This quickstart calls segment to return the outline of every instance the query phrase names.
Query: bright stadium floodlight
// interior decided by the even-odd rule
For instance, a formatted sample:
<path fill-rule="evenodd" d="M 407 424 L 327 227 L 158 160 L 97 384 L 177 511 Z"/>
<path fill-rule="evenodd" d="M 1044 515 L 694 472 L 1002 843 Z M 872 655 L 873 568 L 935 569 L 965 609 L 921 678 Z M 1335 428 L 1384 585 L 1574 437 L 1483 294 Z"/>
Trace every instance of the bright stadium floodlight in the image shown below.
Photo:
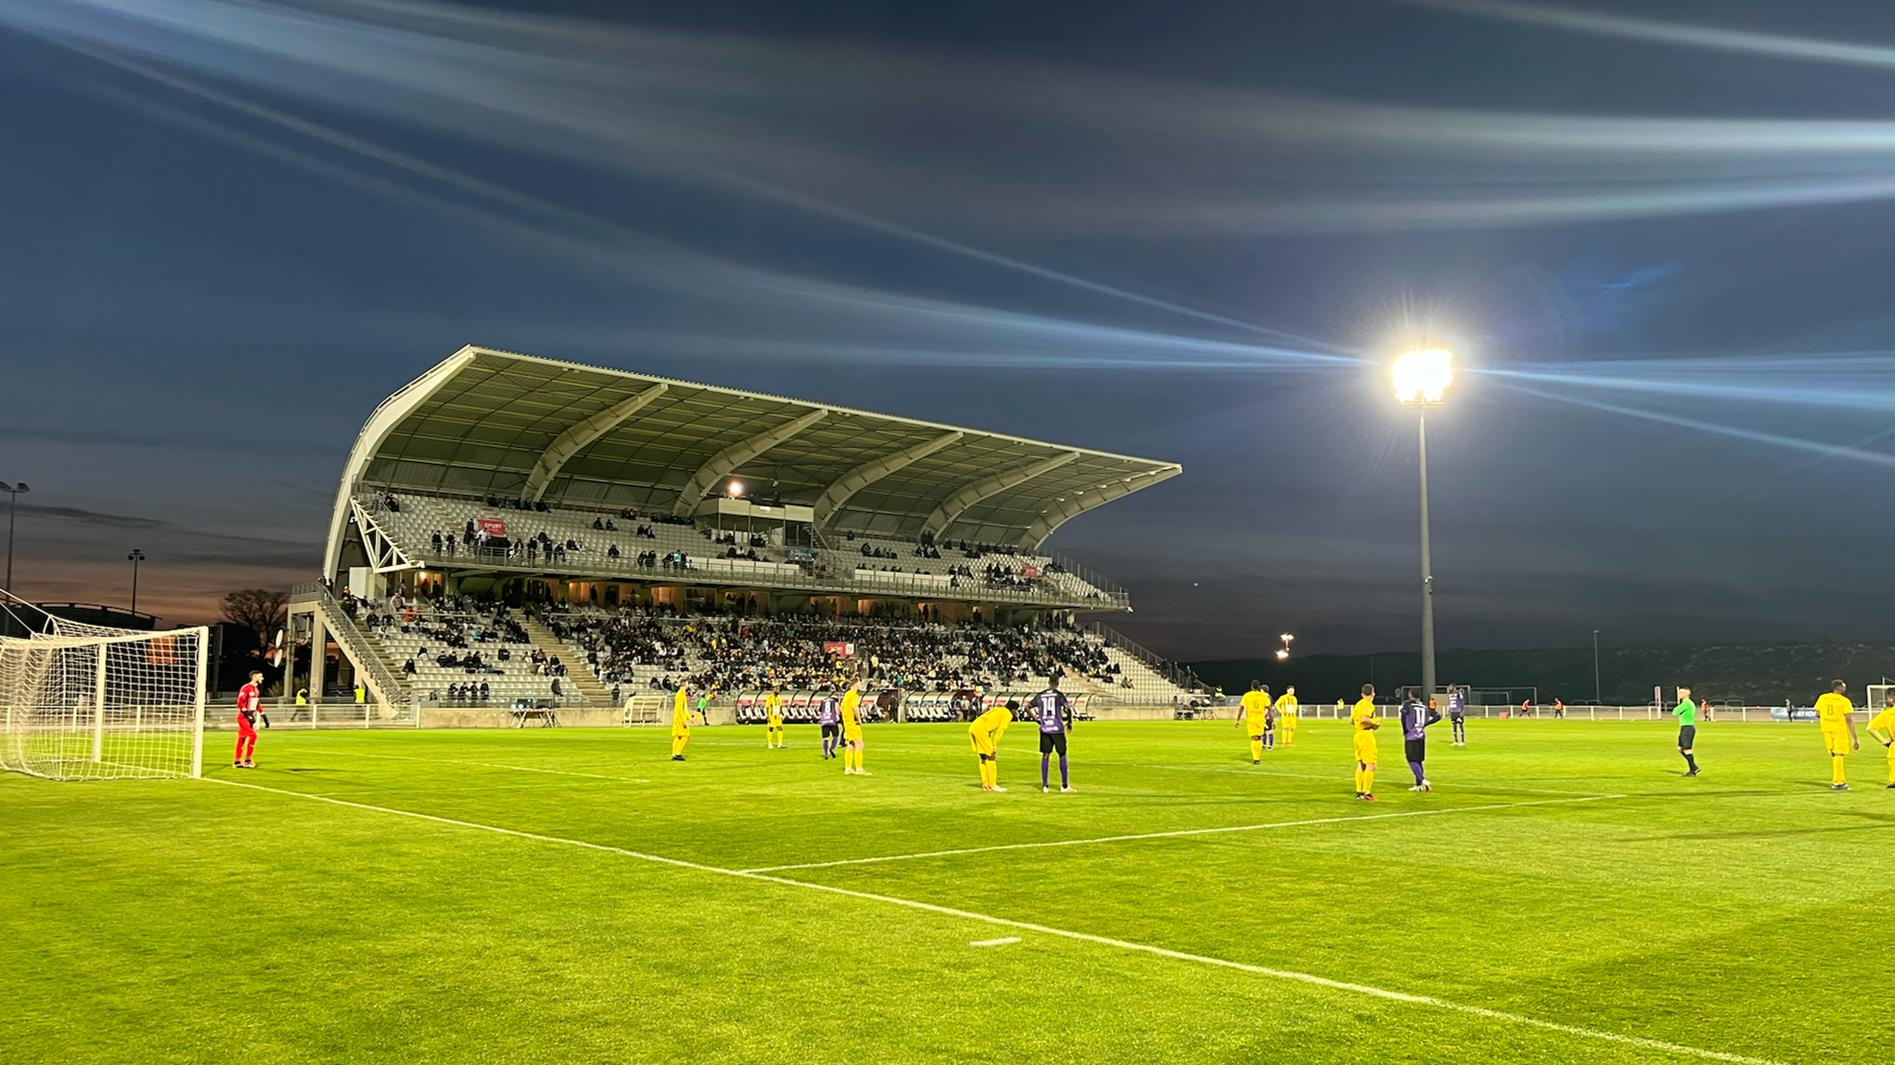
<path fill-rule="evenodd" d="M 744 492 L 744 485 L 740 481 L 732 479 L 727 486 L 727 495 L 732 498 L 741 498 Z"/>
<path fill-rule="evenodd" d="M 1289 656 L 1290 653 L 1287 648 L 1280 648 L 1275 653 L 1278 660 L 1286 660 Z"/>
<path fill-rule="evenodd" d="M 1452 350 L 1440 347 L 1423 347 L 1410 350 L 1396 358 L 1391 368 L 1395 396 L 1400 404 L 1417 409 L 1418 459 L 1420 490 L 1420 556 L 1422 576 L 1422 656 L 1423 688 L 1426 697 L 1432 698 L 1435 689 L 1436 669 L 1428 499 L 1428 469 L 1425 413 L 1428 408 L 1442 405 L 1454 378 Z"/>
<path fill-rule="evenodd" d="M 1287 633 L 1282 633 L 1280 638 L 1284 644 L 1288 644 L 1293 641 L 1295 637 L 1291 634 Z"/>
<path fill-rule="evenodd" d="M 1453 380 L 1452 352 L 1444 348 L 1424 348 L 1410 351 L 1398 357 L 1393 364 L 1391 374 L 1397 400 L 1404 405 L 1436 405 L 1442 403 Z"/>

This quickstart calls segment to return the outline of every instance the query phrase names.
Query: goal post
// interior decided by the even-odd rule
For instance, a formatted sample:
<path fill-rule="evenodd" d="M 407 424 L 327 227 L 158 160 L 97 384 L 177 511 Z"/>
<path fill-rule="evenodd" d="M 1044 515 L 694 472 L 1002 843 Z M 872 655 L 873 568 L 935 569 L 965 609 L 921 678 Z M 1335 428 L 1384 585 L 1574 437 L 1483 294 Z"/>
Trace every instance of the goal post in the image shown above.
<path fill-rule="evenodd" d="M 204 626 L 150 633 L 63 623 L 23 637 L 0 637 L 0 769 L 58 780 L 91 780 L 201 776 L 209 632 Z"/>
<path fill-rule="evenodd" d="M 1871 684 L 1866 687 L 1865 704 L 1864 709 L 1868 718 L 1872 718 L 1888 706 L 1888 700 L 1891 693 L 1895 693 L 1895 684 L 1885 684 Z"/>

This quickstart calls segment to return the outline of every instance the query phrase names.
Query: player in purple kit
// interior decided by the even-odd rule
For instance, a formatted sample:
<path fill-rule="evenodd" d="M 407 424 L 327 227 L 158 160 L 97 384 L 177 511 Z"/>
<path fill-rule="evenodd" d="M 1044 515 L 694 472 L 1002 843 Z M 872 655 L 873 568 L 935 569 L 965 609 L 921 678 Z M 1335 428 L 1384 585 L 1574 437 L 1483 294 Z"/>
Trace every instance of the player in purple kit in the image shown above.
<path fill-rule="evenodd" d="M 822 741 L 822 758 L 827 759 L 834 758 L 841 736 L 839 701 L 833 693 L 823 696 L 819 704 L 818 715 Z"/>
<path fill-rule="evenodd" d="M 1450 687 L 1448 695 L 1448 716 L 1451 724 L 1453 745 L 1466 746 L 1465 716 L 1467 696 L 1465 687 L 1456 685 Z"/>
<path fill-rule="evenodd" d="M 1425 754 L 1425 729 L 1441 720 L 1440 712 L 1422 702 L 1418 689 L 1409 688 L 1399 711 L 1400 722 L 1403 732 L 1406 759 L 1416 781 L 1409 791 L 1431 792 L 1431 783 L 1426 779 L 1424 770 Z"/>
<path fill-rule="evenodd" d="M 1070 783 L 1067 747 L 1067 738 L 1073 724 L 1071 705 L 1068 699 L 1058 688 L 1058 676 L 1048 676 L 1048 687 L 1027 700 L 1028 712 L 1037 720 L 1040 738 L 1042 793 L 1050 791 L 1049 780 L 1050 756 L 1057 752 L 1063 793 L 1075 792 Z"/>

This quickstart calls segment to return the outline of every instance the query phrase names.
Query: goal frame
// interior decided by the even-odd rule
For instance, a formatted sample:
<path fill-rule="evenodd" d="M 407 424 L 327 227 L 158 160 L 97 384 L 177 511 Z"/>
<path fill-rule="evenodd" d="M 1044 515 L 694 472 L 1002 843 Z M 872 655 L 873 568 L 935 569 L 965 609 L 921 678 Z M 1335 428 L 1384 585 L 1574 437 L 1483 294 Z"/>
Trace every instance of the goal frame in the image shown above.
<path fill-rule="evenodd" d="M 1866 712 L 1867 717 L 1872 718 L 1886 708 L 1888 695 L 1895 692 L 1895 684 L 1887 683 L 1866 685 L 1865 690 L 1865 704 L 1861 709 Z"/>
<path fill-rule="evenodd" d="M 202 778 L 204 733 L 208 699 L 210 633 L 207 625 L 153 631 L 115 630 L 83 625 L 89 632 L 56 633 L 0 638 L 0 644 L 18 645 L 24 654 L 40 653 L 53 654 L 90 651 L 95 659 L 90 696 L 90 741 L 87 751 L 91 764 L 103 764 L 110 691 L 109 651 L 112 647 L 130 644 L 151 644 L 161 640 L 193 639 L 195 647 L 190 657 L 195 679 L 190 697 L 190 744 L 188 761 L 182 773 L 154 769 L 136 774 L 141 778 L 173 777 Z M 13 743 L 16 705 L 12 693 L 0 691 L 0 742 Z M 0 764 L 1 769 L 52 780 L 87 779 L 34 771 L 24 754 L 18 766 Z"/>

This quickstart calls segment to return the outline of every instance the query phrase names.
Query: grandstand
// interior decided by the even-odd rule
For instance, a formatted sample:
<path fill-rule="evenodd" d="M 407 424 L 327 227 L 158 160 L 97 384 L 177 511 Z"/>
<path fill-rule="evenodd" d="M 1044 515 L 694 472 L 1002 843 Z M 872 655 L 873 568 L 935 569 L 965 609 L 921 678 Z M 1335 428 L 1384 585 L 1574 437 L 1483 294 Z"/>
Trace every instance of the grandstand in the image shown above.
<path fill-rule="evenodd" d="M 501 723 L 520 705 L 609 711 L 684 680 L 713 689 L 741 718 L 760 685 L 788 686 L 794 708 L 835 678 L 842 658 L 868 663 L 899 717 L 943 716 L 965 692 L 981 698 L 1027 687 L 1053 668 L 1095 708 L 1175 706 L 1191 681 L 1125 637 L 1081 616 L 1132 610 L 1122 587 L 1043 546 L 1073 516 L 1179 474 L 1179 465 L 703 384 L 467 346 L 380 403 L 360 433 L 339 482 L 319 581 L 293 590 L 289 625 L 296 641 L 339 647 L 346 675 L 369 691 L 363 722 Z"/>

